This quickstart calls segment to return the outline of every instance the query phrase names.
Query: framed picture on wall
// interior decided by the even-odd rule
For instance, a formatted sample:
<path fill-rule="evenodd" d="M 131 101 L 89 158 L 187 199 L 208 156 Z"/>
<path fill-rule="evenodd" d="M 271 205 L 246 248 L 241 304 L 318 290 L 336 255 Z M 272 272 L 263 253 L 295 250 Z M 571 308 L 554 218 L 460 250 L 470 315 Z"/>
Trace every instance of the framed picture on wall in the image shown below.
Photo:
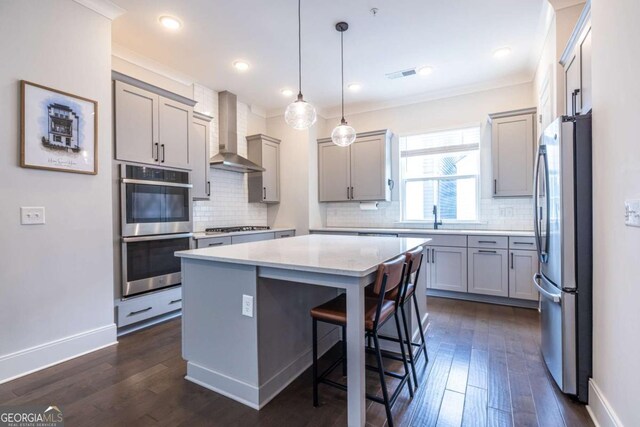
<path fill-rule="evenodd" d="M 98 107 L 97 102 L 92 100 L 33 83 L 21 80 L 21 167 L 86 174 L 97 174 L 97 129 Z"/>

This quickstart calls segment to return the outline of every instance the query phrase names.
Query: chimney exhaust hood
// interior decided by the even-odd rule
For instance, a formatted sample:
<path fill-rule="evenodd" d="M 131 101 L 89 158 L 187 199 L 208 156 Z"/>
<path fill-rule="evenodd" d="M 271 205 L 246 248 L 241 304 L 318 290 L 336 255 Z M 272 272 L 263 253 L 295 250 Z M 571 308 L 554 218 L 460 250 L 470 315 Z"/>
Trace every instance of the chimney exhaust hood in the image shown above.
<path fill-rule="evenodd" d="M 237 96 L 230 92 L 224 91 L 219 93 L 218 98 L 219 110 L 218 108 L 219 125 L 219 153 L 210 158 L 210 168 L 225 170 L 240 173 L 261 172 L 266 170 L 260 166 L 241 156 L 237 152 Z"/>

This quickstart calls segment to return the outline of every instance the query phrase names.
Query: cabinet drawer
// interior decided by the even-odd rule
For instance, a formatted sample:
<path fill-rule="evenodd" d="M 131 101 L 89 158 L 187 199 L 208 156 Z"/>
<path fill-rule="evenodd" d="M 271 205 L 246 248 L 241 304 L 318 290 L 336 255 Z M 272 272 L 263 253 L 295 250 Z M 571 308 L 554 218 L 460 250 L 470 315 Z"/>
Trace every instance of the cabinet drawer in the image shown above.
<path fill-rule="evenodd" d="M 509 237 L 509 249 L 522 250 L 536 250 L 536 246 L 535 237 Z"/>
<path fill-rule="evenodd" d="M 125 300 L 118 303 L 117 318 L 117 326 L 122 327 L 181 309 L 182 305 L 181 292 L 181 287 L 177 287 L 166 291 L 161 291 Z"/>
<path fill-rule="evenodd" d="M 468 236 L 468 246 L 471 248 L 481 248 L 504 249 L 508 249 L 508 238 L 503 236 Z"/>
<path fill-rule="evenodd" d="M 398 237 L 404 238 L 429 238 L 433 240 L 426 245 L 430 246 L 458 247 L 467 247 L 467 236 L 463 235 L 453 235 L 431 234 L 426 234 L 409 233 L 405 234 L 399 234 Z"/>
<path fill-rule="evenodd" d="M 288 230 L 286 231 L 281 231 L 275 232 L 275 238 L 277 239 L 281 238 L 294 237 L 295 235 L 295 230 Z"/>
<path fill-rule="evenodd" d="M 225 237 L 221 237 L 209 238 L 197 239 L 197 249 L 218 246 L 229 245 L 232 243 L 232 238 L 229 236 Z"/>
<path fill-rule="evenodd" d="M 232 244 L 237 244 L 251 242 L 262 241 L 267 240 L 271 240 L 275 238 L 275 233 L 255 233 L 257 234 L 240 235 L 232 237 Z"/>

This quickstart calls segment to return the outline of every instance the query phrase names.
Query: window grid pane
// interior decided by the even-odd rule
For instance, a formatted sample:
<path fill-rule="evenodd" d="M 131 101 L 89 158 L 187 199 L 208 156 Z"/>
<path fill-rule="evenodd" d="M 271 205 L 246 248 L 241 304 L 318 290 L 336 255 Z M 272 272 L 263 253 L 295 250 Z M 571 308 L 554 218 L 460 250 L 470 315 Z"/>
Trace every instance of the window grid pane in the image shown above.
<path fill-rule="evenodd" d="M 417 150 L 447 148 L 466 145 L 463 150 L 452 152 L 438 152 L 431 154 L 415 152 L 409 156 L 403 156 L 400 163 L 403 188 L 403 220 L 433 220 L 433 205 L 438 206 L 439 219 L 456 221 L 477 221 L 479 161 L 479 148 L 470 149 L 468 144 L 475 144 L 479 147 L 480 137 L 480 128 L 476 127 L 401 138 L 403 150 Z"/>

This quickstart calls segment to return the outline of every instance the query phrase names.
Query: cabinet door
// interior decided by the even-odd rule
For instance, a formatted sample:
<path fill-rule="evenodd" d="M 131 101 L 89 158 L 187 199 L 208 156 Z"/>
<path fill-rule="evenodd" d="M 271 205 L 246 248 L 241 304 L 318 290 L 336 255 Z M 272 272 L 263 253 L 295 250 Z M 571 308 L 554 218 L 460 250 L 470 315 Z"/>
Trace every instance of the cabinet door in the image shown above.
<path fill-rule="evenodd" d="M 350 172 L 352 192 L 352 200 L 359 201 L 369 201 L 388 200 L 387 179 L 387 145 L 385 136 L 375 137 L 358 139 L 349 147 L 351 151 L 350 156 Z"/>
<path fill-rule="evenodd" d="M 505 297 L 509 297 L 508 261 L 507 257 L 508 252 L 503 250 L 469 249 L 469 293 L 489 295 Z"/>
<path fill-rule="evenodd" d="M 119 81 L 115 81 L 115 156 L 117 160 L 145 163 L 156 163 L 158 156 L 158 109 L 159 97 L 155 94 Z"/>
<path fill-rule="evenodd" d="M 538 270 L 538 259 L 536 251 L 518 250 L 513 250 L 510 252 L 509 269 L 509 297 L 514 298 L 532 300 L 538 300 L 538 293 L 533 283 L 533 276 Z"/>
<path fill-rule="evenodd" d="M 190 153 L 192 157 L 192 167 L 191 180 L 193 185 L 192 196 L 195 199 L 209 199 L 210 193 L 209 169 L 210 133 L 209 122 L 197 118 L 193 118 L 192 133 L 190 140 Z"/>
<path fill-rule="evenodd" d="M 280 167 L 279 160 L 279 144 L 273 143 L 267 141 L 262 143 L 262 165 L 266 170 L 262 172 L 263 186 L 263 198 L 265 202 L 279 202 L 279 171 Z"/>
<path fill-rule="evenodd" d="M 318 144 L 319 177 L 319 202 L 326 202 L 346 201 L 350 200 L 350 175 L 349 148 L 337 146 L 331 142 Z"/>
<path fill-rule="evenodd" d="M 533 158 L 534 144 L 534 117 L 531 113 L 524 115 L 494 119 L 492 123 L 492 132 L 493 192 L 494 197 L 532 196 L 533 187 L 533 172 L 534 162 Z"/>
<path fill-rule="evenodd" d="M 587 114 L 592 108 L 592 76 L 591 65 L 592 59 L 591 36 L 592 34 L 590 28 L 580 46 L 580 56 L 581 70 L 580 83 L 581 87 L 580 100 L 580 114 Z"/>
<path fill-rule="evenodd" d="M 431 280 L 430 288 L 450 291 L 467 292 L 467 248 L 439 247 L 432 247 L 430 260 Z"/>
<path fill-rule="evenodd" d="M 565 66 L 565 107 L 566 115 L 572 116 L 580 111 L 580 89 L 581 85 L 580 80 L 580 62 L 577 54 L 574 54 Z"/>
<path fill-rule="evenodd" d="M 189 140 L 191 132 L 192 122 L 192 108 L 184 104 L 163 97 L 159 97 L 159 136 L 160 150 L 159 161 L 163 166 L 167 166 L 186 169 L 191 169 L 189 151 Z"/>

